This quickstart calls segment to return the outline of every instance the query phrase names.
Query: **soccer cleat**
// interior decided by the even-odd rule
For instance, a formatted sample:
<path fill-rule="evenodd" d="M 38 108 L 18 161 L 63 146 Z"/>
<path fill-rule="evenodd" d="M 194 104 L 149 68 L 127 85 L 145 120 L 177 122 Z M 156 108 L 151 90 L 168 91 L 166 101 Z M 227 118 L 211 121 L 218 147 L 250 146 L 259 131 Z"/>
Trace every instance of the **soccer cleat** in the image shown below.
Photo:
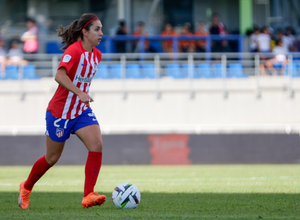
<path fill-rule="evenodd" d="M 100 206 L 101 205 L 106 202 L 106 196 L 104 195 L 100 195 L 96 192 L 92 192 L 87 195 L 87 196 L 83 198 L 82 202 L 82 206 L 87 208 L 98 205 Z"/>
<path fill-rule="evenodd" d="M 29 201 L 31 193 L 32 192 L 24 188 L 24 185 L 25 181 L 23 181 L 20 185 L 20 191 L 18 200 L 18 204 L 20 207 L 20 208 L 24 209 L 28 209 L 29 207 Z"/>

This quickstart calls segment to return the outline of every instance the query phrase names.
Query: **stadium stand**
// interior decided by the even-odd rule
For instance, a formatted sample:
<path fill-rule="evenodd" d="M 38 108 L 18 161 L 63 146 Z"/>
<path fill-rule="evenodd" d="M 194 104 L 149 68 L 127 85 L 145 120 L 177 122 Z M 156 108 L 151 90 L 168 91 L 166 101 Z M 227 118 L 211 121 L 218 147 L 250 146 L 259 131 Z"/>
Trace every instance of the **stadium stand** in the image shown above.
<path fill-rule="evenodd" d="M 127 64 L 126 69 L 126 78 L 134 78 L 138 79 L 143 77 L 142 76 L 140 72 L 140 68 L 138 64 Z"/>
<path fill-rule="evenodd" d="M 41 77 L 36 75 L 36 69 L 34 65 L 27 65 L 23 67 L 23 78 L 26 79 L 40 79 Z"/>
<path fill-rule="evenodd" d="M 198 64 L 195 72 L 194 73 L 194 78 L 211 78 L 212 76 L 211 72 L 211 68 L 210 64 L 206 63 L 201 63 L 203 64 Z"/>
<path fill-rule="evenodd" d="M 240 78 L 247 77 L 247 75 L 245 75 L 243 71 L 243 67 L 241 63 L 230 63 L 228 66 L 228 70 L 227 77 L 233 77 Z"/>
<path fill-rule="evenodd" d="M 156 74 L 155 65 L 153 64 L 142 64 L 141 66 L 141 70 L 142 78 L 147 78 L 152 79 L 156 78 Z"/>
<path fill-rule="evenodd" d="M 107 79 L 111 78 L 109 72 L 108 67 L 109 66 L 105 64 L 102 64 L 98 65 L 96 74 L 95 74 L 94 78 L 97 79 L 101 78 L 102 79 Z"/>
<path fill-rule="evenodd" d="M 13 66 L 6 66 L 6 79 L 11 79 L 15 80 L 19 79 L 18 72 L 18 68 L 19 67 L 15 66 L 11 65 Z"/>

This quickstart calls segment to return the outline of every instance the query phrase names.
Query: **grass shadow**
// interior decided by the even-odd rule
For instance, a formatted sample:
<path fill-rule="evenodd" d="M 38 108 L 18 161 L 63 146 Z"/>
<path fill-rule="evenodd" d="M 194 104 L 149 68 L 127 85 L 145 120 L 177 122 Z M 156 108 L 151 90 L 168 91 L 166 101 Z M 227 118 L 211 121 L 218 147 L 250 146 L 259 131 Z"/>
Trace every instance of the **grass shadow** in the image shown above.
<path fill-rule="evenodd" d="M 95 207 L 88 209 L 83 209 L 81 205 L 82 193 L 36 192 L 32 192 L 29 210 L 21 210 L 17 204 L 18 192 L 0 192 L 0 219 L 92 219 L 189 219 L 270 219 L 274 220 L 279 219 L 300 219 L 300 194 L 268 193 L 191 193 L 152 193 L 142 192 L 141 204 L 135 210 L 120 210 L 116 209 L 112 202 L 111 193 L 104 193 L 107 197 L 106 203 L 100 207 Z"/>

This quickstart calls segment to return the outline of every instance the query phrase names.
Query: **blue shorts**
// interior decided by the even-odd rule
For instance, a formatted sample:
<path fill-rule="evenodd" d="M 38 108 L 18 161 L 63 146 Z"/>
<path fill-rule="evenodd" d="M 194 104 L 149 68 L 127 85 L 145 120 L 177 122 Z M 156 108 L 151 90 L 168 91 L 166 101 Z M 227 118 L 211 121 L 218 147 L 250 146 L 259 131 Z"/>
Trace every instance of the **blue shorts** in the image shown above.
<path fill-rule="evenodd" d="M 91 108 L 89 108 L 84 111 L 83 111 L 81 115 L 73 119 L 63 119 L 54 117 L 50 111 L 46 111 L 46 129 L 47 129 L 45 134 L 49 136 L 53 141 L 60 142 L 64 142 L 69 138 L 71 133 L 74 134 L 78 129 L 91 125 L 95 124 L 99 125 L 98 121 L 97 121 L 96 117 L 92 111 Z"/>

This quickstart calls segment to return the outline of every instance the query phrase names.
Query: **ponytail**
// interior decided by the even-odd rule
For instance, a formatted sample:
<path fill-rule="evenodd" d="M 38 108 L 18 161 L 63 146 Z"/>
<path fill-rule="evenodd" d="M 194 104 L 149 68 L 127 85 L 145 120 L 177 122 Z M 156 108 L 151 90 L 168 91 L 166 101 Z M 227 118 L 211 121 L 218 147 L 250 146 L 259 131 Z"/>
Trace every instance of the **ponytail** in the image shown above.
<path fill-rule="evenodd" d="M 78 19 L 74 21 L 67 27 L 66 28 L 61 25 L 58 28 L 58 36 L 62 38 L 62 44 L 67 44 L 60 49 L 64 50 L 67 49 L 69 46 L 77 41 L 78 41 L 79 38 L 81 34 L 81 28 L 76 28 L 79 20 Z"/>
<path fill-rule="evenodd" d="M 93 21 L 94 20 L 98 19 L 96 15 L 88 13 L 89 14 L 83 14 L 79 20 L 77 19 L 72 22 L 69 26 L 65 27 L 64 28 L 61 24 L 58 28 L 58 36 L 62 38 L 62 44 L 67 44 L 60 49 L 64 50 L 67 49 L 70 45 L 76 42 L 79 38 L 83 39 L 82 29 L 83 30 L 84 29 L 89 30 L 92 25 Z"/>

